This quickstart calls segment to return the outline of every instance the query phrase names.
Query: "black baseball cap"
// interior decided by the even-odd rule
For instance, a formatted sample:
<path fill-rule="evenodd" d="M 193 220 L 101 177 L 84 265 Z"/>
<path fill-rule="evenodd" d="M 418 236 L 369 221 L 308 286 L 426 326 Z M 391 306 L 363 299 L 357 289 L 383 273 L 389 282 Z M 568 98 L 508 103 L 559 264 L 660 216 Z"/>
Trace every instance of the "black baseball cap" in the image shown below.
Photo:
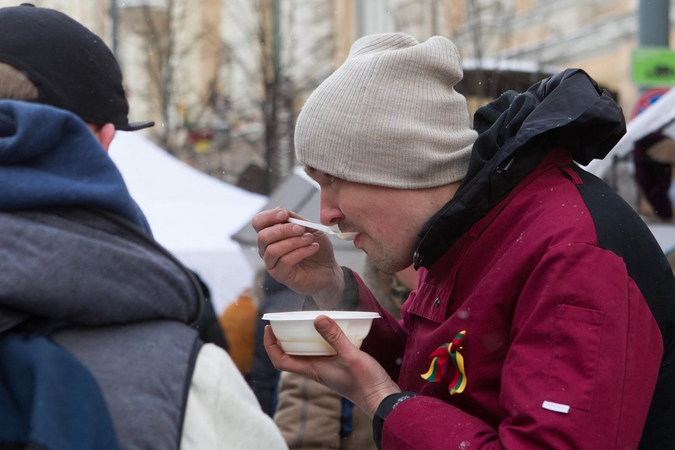
<path fill-rule="evenodd" d="M 61 12 L 24 3 L 19 6 L 0 8 L 0 62 L 10 65 L 24 73 L 38 89 L 38 102 L 67 110 L 77 115 L 86 122 L 97 124 L 113 123 L 118 130 L 133 131 L 153 126 L 154 122 L 128 122 L 129 107 L 122 83 L 122 73 L 114 55 L 101 38 L 76 21 Z"/>

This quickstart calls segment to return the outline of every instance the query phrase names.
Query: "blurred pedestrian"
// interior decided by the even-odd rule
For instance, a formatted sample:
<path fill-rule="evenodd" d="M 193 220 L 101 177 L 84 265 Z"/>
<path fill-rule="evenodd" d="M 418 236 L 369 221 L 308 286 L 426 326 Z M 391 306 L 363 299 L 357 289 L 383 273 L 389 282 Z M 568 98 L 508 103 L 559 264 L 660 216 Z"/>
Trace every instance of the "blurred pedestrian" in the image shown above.
<path fill-rule="evenodd" d="M 219 322 L 224 332 L 229 348 L 229 353 L 237 367 L 247 381 L 251 373 L 254 355 L 255 333 L 258 318 L 259 304 L 259 299 L 254 293 L 254 288 L 248 287 L 242 292 L 235 301 L 228 305 L 219 318 Z M 255 276 L 254 284 L 260 284 L 260 276 Z"/>
<path fill-rule="evenodd" d="M 259 402 L 263 411 L 271 417 L 275 414 L 278 398 L 279 371 L 275 369 L 265 350 L 263 342 L 265 326 L 270 322 L 261 318 L 264 314 L 270 313 L 301 310 L 304 299 L 302 295 L 296 293 L 270 276 L 265 269 L 261 269 L 264 276 L 261 286 L 261 296 L 255 332 L 252 369 L 249 379 L 249 383 Z"/>
<path fill-rule="evenodd" d="M 407 34 L 390 33 L 365 36 L 354 43 L 345 63 L 312 93 L 297 119 L 295 140 L 296 156 L 321 189 L 320 222 L 357 235 L 353 242 L 382 272 L 393 273 L 413 263 L 419 272 L 418 287 L 403 304 L 399 322 L 382 308 L 357 274 L 337 263 L 330 240 L 323 234 L 286 221 L 297 214 L 281 208 L 261 212 L 253 219 L 260 254 L 269 273 L 322 309 L 378 311 L 385 318 L 376 320 L 360 350 L 354 347 L 333 320 L 320 315 L 313 324 L 338 353 L 332 358 L 285 355 L 268 326 L 264 339 L 268 354 L 277 368 L 311 377 L 351 400 L 373 418 L 374 439 L 386 450 L 468 448 L 647 448 L 675 448 L 675 305 L 675 280 L 661 249 L 641 218 L 611 188 L 579 166 L 604 157 L 626 132 L 622 108 L 583 71 L 571 68 L 537 83 L 523 93 L 507 92 L 475 113 L 472 129 L 465 98 L 453 89 L 463 76 L 459 51 L 449 39 L 436 36 L 421 43 Z"/>
<path fill-rule="evenodd" d="M 634 143 L 633 156 L 635 167 L 635 178 L 640 189 L 641 196 L 644 200 L 642 211 L 648 219 L 663 222 L 672 222 L 673 215 L 672 208 L 672 202 L 669 194 L 672 183 L 672 166 L 675 162 L 675 141 L 664 134 L 660 129 L 639 139 Z"/>

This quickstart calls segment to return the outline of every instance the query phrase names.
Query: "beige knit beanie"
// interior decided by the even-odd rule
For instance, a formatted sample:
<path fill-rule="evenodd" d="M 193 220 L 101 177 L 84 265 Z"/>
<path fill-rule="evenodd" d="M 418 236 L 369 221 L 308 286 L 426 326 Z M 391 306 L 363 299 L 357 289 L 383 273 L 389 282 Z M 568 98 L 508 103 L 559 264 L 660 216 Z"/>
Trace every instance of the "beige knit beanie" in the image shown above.
<path fill-rule="evenodd" d="M 414 189 L 434 187 L 462 180 L 467 171 L 472 146 L 477 134 L 471 127 L 465 98 L 453 88 L 463 77 L 458 50 L 449 39 L 437 36 L 420 44 L 414 37 L 400 33 L 367 35 L 354 43 L 344 64 L 320 85 L 308 99 L 297 119 L 295 138 L 296 156 L 301 163 L 348 181 L 404 189 Z"/>

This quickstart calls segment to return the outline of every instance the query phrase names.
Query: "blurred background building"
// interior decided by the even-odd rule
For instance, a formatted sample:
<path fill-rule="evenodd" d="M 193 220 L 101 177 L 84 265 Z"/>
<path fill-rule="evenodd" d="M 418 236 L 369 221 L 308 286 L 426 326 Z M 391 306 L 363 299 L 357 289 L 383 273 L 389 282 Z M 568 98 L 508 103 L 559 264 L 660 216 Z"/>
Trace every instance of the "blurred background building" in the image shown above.
<path fill-rule="evenodd" d="M 353 41 L 366 34 L 395 31 L 407 32 L 422 42 L 433 35 L 444 35 L 454 40 L 464 59 L 465 79 L 457 89 L 469 98 L 472 111 L 508 89 L 521 91 L 542 78 L 568 67 L 581 67 L 615 96 L 628 117 L 642 90 L 632 79 L 633 51 L 641 45 L 640 15 L 652 9 L 656 17 L 665 20 L 664 42 L 656 44 L 667 48 L 670 29 L 668 0 L 93 0 L 34 0 L 35 5 L 65 11 L 104 38 L 117 55 L 124 74 L 133 118 L 155 120 L 158 125 L 146 132 L 150 138 L 167 151 L 208 174 L 251 191 L 268 195 L 293 169 L 293 130 L 296 114 L 311 91 L 343 62 Z M 0 6 L 16 6 L 19 1 L 0 0 Z"/>

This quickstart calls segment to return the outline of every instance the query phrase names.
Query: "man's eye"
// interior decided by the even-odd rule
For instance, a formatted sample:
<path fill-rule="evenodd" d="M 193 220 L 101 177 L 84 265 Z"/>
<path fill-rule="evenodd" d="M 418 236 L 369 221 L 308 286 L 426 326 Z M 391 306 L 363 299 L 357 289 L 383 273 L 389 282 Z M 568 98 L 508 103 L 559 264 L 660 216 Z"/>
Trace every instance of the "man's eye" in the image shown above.
<path fill-rule="evenodd" d="M 335 181 L 336 177 L 329 174 L 326 174 L 327 177 L 330 184 L 331 184 Z"/>

